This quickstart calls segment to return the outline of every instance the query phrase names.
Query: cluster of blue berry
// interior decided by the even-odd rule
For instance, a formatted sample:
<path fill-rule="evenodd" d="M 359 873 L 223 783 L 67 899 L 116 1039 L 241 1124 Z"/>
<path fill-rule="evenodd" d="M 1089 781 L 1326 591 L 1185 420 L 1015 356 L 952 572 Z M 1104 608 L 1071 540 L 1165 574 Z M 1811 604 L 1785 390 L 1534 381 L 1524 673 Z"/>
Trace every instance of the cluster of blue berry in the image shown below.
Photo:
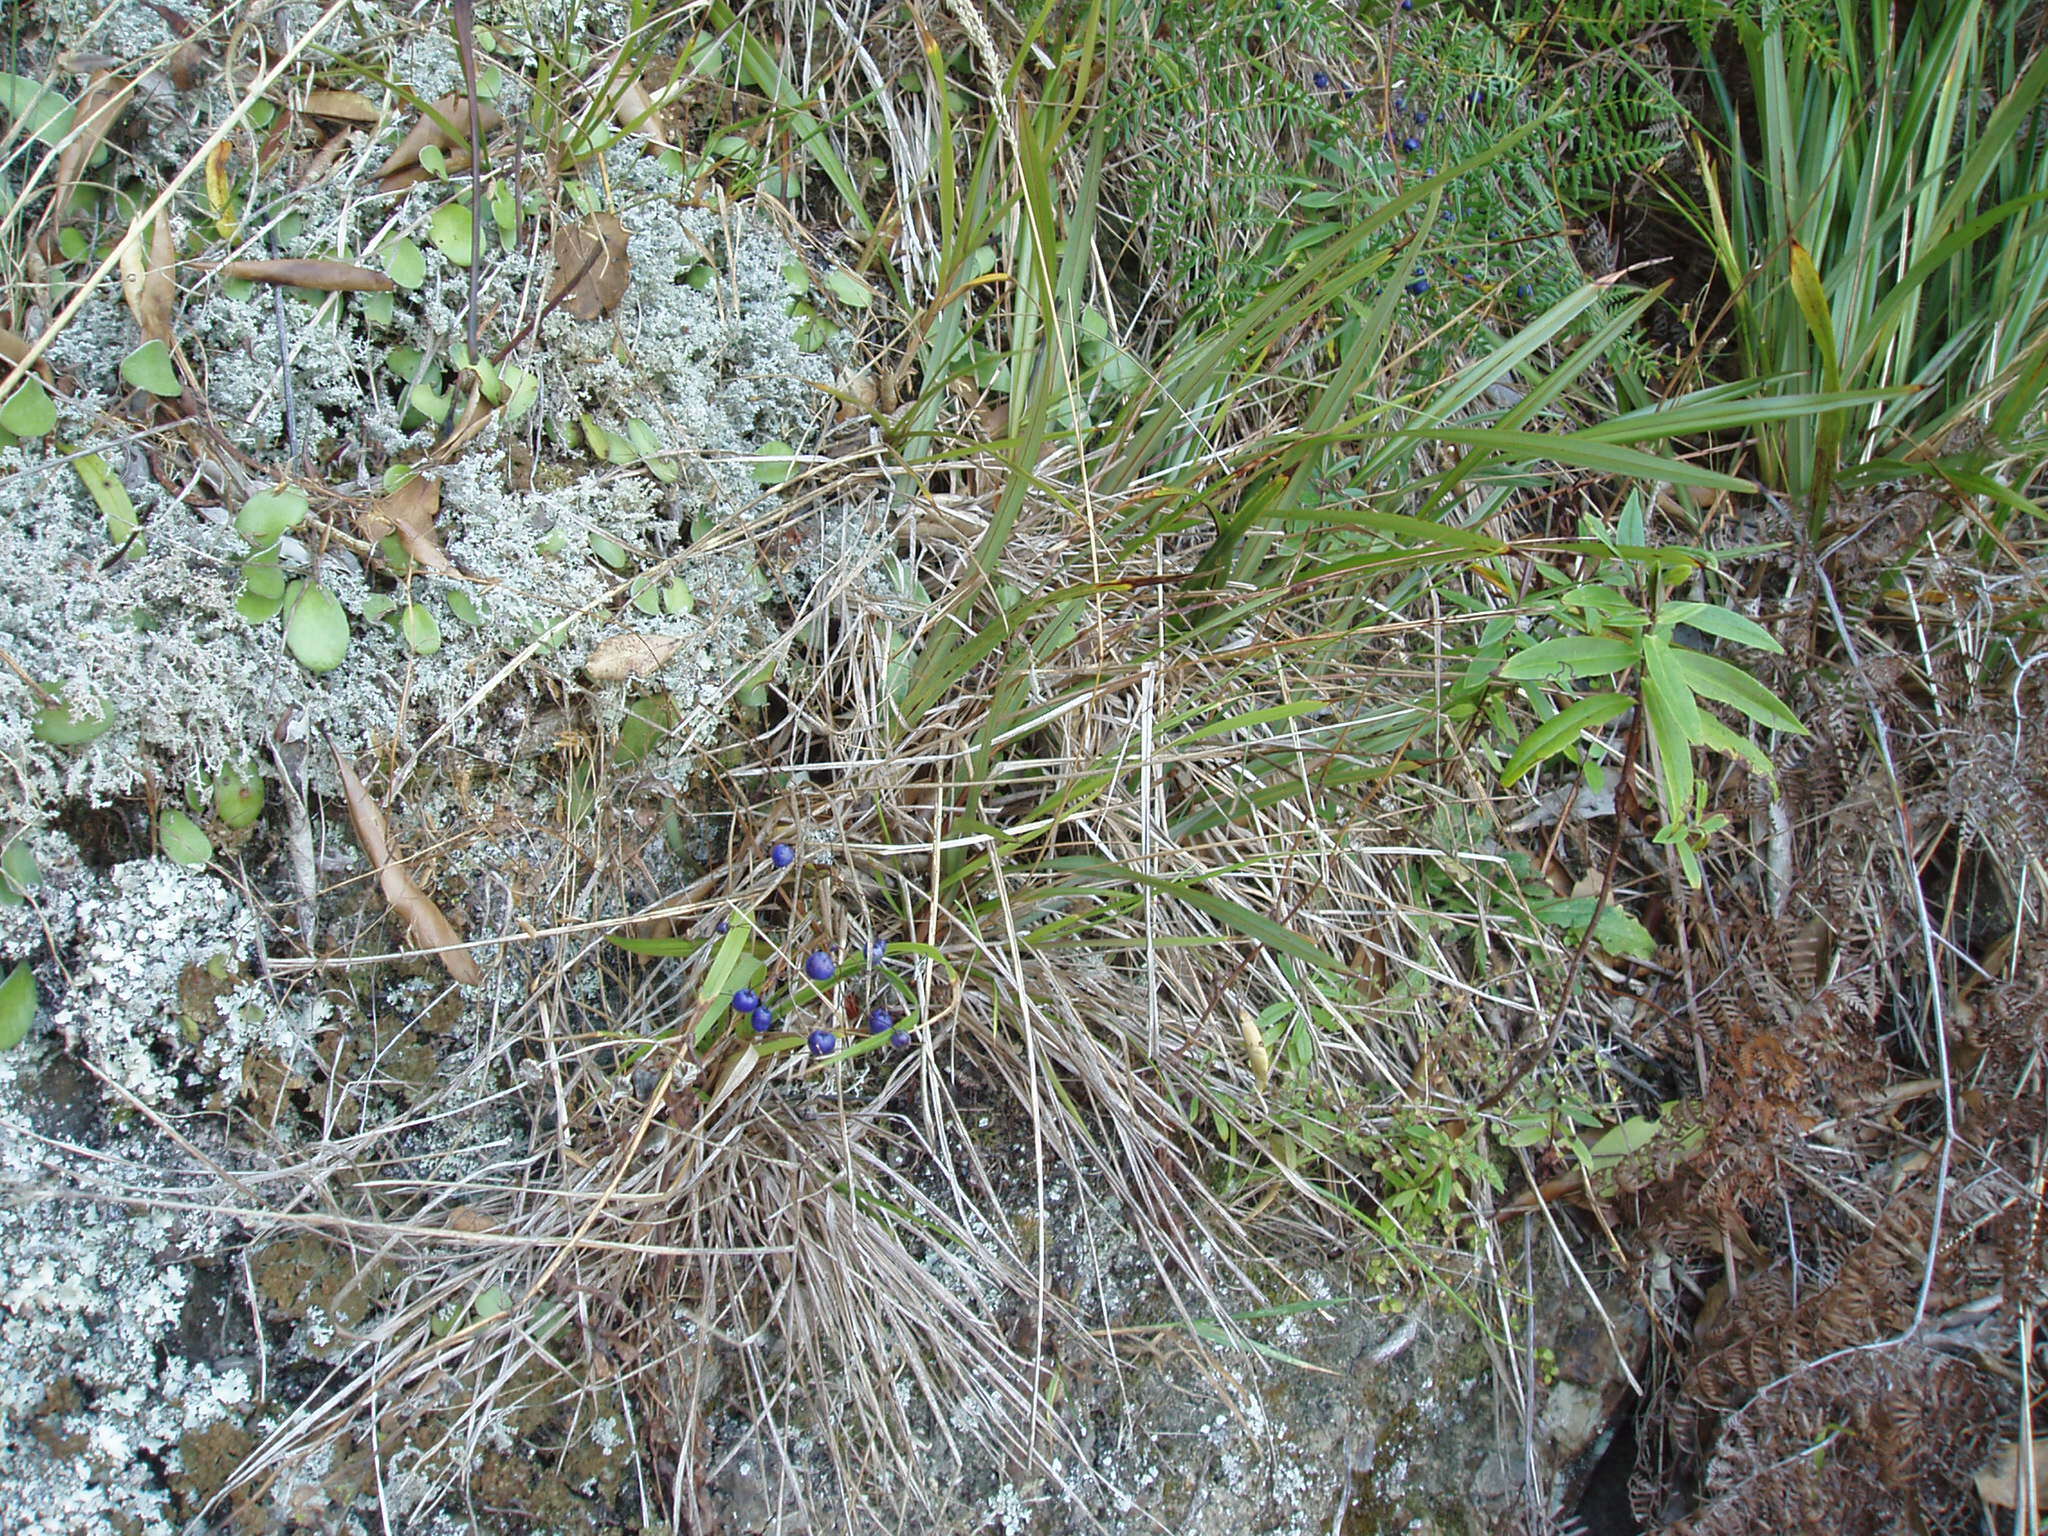
<path fill-rule="evenodd" d="M 753 989 L 742 987 L 732 994 L 731 1009 L 746 1018 L 757 1036 L 777 1029 L 780 1020 L 764 998 Z M 871 1036 L 890 1035 L 894 1046 L 907 1049 L 917 1041 L 908 1019 L 900 1018 L 886 1007 L 876 1005 L 866 1013 L 866 1029 Z M 829 950 L 816 950 L 807 955 L 801 967 L 806 978 L 819 986 L 832 982 L 838 973 L 838 964 Z M 807 1033 L 807 1047 L 814 1056 L 827 1057 L 837 1051 L 841 1044 L 835 1031 L 820 1027 Z M 770 859 L 776 870 L 787 870 L 795 864 L 797 854 L 791 844 L 778 842 L 770 849 Z M 869 969 L 880 967 L 889 953 L 888 941 L 876 938 L 869 943 L 864 954 Z M 717 932 L 728 932 L 729 924 L 722 920 L 717 925 Z"/>

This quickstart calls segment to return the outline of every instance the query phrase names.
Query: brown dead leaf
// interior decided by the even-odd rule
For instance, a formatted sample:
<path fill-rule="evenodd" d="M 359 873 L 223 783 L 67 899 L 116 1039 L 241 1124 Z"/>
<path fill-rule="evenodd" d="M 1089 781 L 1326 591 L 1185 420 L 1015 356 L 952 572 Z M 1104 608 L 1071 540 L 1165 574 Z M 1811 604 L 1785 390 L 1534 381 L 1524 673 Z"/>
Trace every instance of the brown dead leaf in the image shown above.
<path fill-rule="evenodd" d="M 59 156 L 54 176 L 54 193 L 51 209 L 56 220 L 61 223 L 90 161 L 131 100 L 132 86 L 109 70 L 97 71 L 74 107 L 74 128 Z"/>
<path fill-rule="evenodd" d="M 175 268 L 176 255 L 167 214 L 156 219 L 149 252 L 146 258 L 139 239 L 125 243 L 120 255 L 122 293 L 145 339 L 171 344 L 171 324 L 176 298 Z"/>
<path fill-rule="evenodd" d="M 358 518 L 364 537 L 373 541 L 395 534 L 410 557 L 421 566 L 442 576 L 460 576 L 460 572 L 441 548 L 435 524 L 440 504 L 440 481 L 433 477 L 416 474 L 394 491 L 374 501 L 370 510 Z"/>
<path fill-rule="evenodd" d="M 377 174 L 380 179 L 390 177 L 418 163 L 421 149 L 430 144 L 446 150 L 460 143 L 467 148 L 469 116 L 469 100 L 460 92 L 450 92 L 433 103 L 395 149 Z M 502 114 L 487 104 L 479 104 L 478 125 L 481 133 L 488 135 L 504 122 Z"/>
<path fill-rule="evenodd" d="M 1987 1505 L 2009 1509 L 2018 1507 L 2023 1480 L 2020 1462 L 2021 1443 L 2015 1439 L 2008 1439 L 1996 1448 L 1984 1466 L 1975 1473 L 1975 1483 L 1980 1496 Z M 2035 1437 L 2031 1444 L 2032 1480 L 2037 1506 L 2048 1487 L 2048 1437 Z"/>
<path fill-rule="evenodd" d="M 558 227 L 554 238 L 555 287 L 549 299 L 550 308 L 556 304 L 580 320 L 593 321 L 611 312 L 624 296 L 631 274 L 627 230 L 616 216 L 602 210 L 577 223 Z"/>
<path fill-rule="evenodd" d="M 483 975 L 473 956 L 460 947 L 463 939 L 437 904 L 418 886 L 391 845 L 388 824 L 381 809 L 343 755 L 330 743 L 353 827 L 362 848 L 376 870 L 381 891 L 390 907 L 405 921 L 411 941 L 418 949 L 435 951 L 452 979 L 464 985 L 482 985 Z"/>
<path fill-rule="evenodd" d="M 266 259 L 229 261 L 221 269 L 227 277 L 323 291 L 394 292 L 397 285 L 385 274 L 350 263 L 321 259 Z"/>
<path fill-rule="evenodd" d="M 316 89 L 308 92 L 301 110 L 307 115 L 326 119 L 371 124 L 377 123 L 382 115 L 376 105 L 364 94 L 350 90 Z"/>
<path fill-rule="evenodd" d="M 457 1206 L 448 1211 L 443 1224 L 447 1229 L 463 1233 L 478 1234 L 496 1230 L 496 1224 L 470 1206 Z"/>
<path fill-rule="evenodd" d="M 599 682 L 613 682 L 651 675 L 667 664 L 683 643 L 677 636 L 624 633 L 607 636 L 594 647 L 584 669 L 589 679 Z"/>
<path fill-rule="evenodd" d="M 18 365 L 28 356 L 31 344 L 17 333 L 5 327 L 0 327 L 0 358 L 11 364 Z"/>

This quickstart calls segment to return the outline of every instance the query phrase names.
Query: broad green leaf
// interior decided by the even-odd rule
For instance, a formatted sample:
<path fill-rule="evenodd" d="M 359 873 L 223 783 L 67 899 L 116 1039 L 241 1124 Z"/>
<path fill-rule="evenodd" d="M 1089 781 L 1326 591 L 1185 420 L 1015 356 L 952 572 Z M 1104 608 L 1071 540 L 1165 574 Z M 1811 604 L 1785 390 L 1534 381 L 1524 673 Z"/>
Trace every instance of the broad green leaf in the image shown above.
<path fill-rule="evenodd" d="M 284 639 L 290 652 L 310 671 L 321 675 L 338 667 L 345 657 L 351 637 L 347 617 L 338 600 L 316 582 L 293 581 L 287 591 L 285 601 L 288 612 Z"/>
<path fill-rule="evenodd" d="M 191 867 L 203 866 L 212 860 L 214 850 L 209 838 L 191 817 L 179 810 L 166 810 L 160 815 L 158 831 L 163 852 L 172 862 Z"/>
<path fill-rule="evenodd" d="M 37 988 L 32 971 L 26 961 L 14 965 L 4 982 L 0 982 L 0 1050 L 12 1049 L 25 1038 L 35 1019 L 39 1002 Z"/>
<path fill-rule="evenodd" d="M 1634 707 L 1635 699 L 1616 693 L 1602 693 L 1577 701 L 1532 729 L 1522 740 L 1501 770 L 1501 784 L 1507 788 L 1538 764 L 1570 748 L 1587 730 L 1596 729 Z"/>
<path fill-rule="evenodd" d="M 1659 633 L 1668 638 L 1676 625 L 1685 624 L 1721 639 L 1773 654 L 1783 654 L 1783 647 L 1762 627 L 1746 617 L 1721 606 L 1697 602 L 1684 601 L 1665 604 L 1659 611 L 1657 628 Z"/>
<path fill-rule="evenodd" d="M 74 112 L 71 103 L 55 88 L 14 73 L 0 72 L 0 109 L 18 124 L 23 132 L 36 138 L 49 148 L 61 148 L 72 129 Z"/>
<path fill-rule="evenodd" d="M 1574 940 L 1583 935 L 1589 920 L 1594 923 L 1594 942 L 1611 954 L 1644 961 L 1654 959 L 1656 942 L 1639 920 L 1611 900 L 1603 902 L 1592 896 L 1562 898 L 1537 904 L 1531 909 L 1540 920 L 1566 930 Z"/>
<path fill-rule="evenodd" d="M 1659 1121 L 1638 1116 L 1624 1122 L 1608 1131 L 1589 1145 L 1582 1145 L 1580 1155 L 1588 1169 L 1596 1172 L 1611 1170 L 1629 1156 L 1654 1143 L 1664 1129 Z"/>
<path fill-rule="evenodd" d="M 401 290 L 412 291 L 418 289 L 424 281 L 426 273 L 424 254 L 416 243 L 408 238 L 401 237 L 382 247 L 381 258 L 384 271 Z"/>
<path fill-rule="evenodd" d="M 163 398 L 177 398 L 182 392 L 182 385 L 169 349 L 162 340 L 152 339 L 145 342 L 124 359 L 120 367 L 120 375 L 130 386 Z"/>
<path fill-rule="evenodd" d="M 417 655 L 428 656 L 435 654 L 441 648 L 442 636 L 437 620 L 429 609 L 419 603 L 408 603 L 400 612 L 398 620 L 399 631 L 409 648 Z"/>
<path fill-rule="evenodd" d="M 1698 695 L 1735 708 L 1759 724 L 1795 735 L 1808 735 L 1806 728 L 1779 698 L 1747 672 L 1715 657 L 1681 647 L 1673 647 L 1670 654 L 1686 685 Z"/>
<path fill-rule="evenodd" d="M 18 438 L 29 439 L 43 436 L 54 429 L 57 417 L 54 405 L 42 382 L 30 374 L 0 408 L 0 426 Z"/>
<path fill-rule="evenodd" d="M 250 497 L 237 514 L 235 524 L 237 531 L 252 547 L 263 548 L 275 544 L 284 533 L 298 526 L 308 514 L 309 503 L 304 491 L 287 486 L 258 493 Z"/>
<path fill-rule="evenodd" d="M 84 700 L 75 705 L 60 694 L 49 704 L 36 712 L 32 729 L 34 738 L 53 745 L 66 746 L 82 745 L 97 739 L 111 729 L 116 720 L 112 710 L 99 700 Z"/>
<path fill-rule="evenodd" d="M 779 485 L 789 479 L 795 468 L 794 448 L 789 444 L 778 439 L 762 444 L 752 472 L 755 482 L 764 486 Z"/>
<path fill-rule="evenodd" d="M 252 768 L 229 764 L 222 768 L 214 783 L 213 800 L 215 812 L 225 826 L 233 830 L 241 830 L 253 825 L 260 815 L 265 801 L 265 785 L 262 776 Z"/>
<path fill-rule="evenodd" d="M 1503 660 L 1497 675 L 1507 680 L 1552 680 L 1610 675 L 1637 664 L 1640 653 L 1638 644 L 1618 638 L 1594 636 L 1565 636 L 1538 643 Z"/>
<path fill-rule="evenodd" d="M 22 905 L 27 892 L 43 884 L 44 876 L 25 838 L 16 837 L 0 854 L 0 905 Z"/>
<path fill-rule="evenodd" d="M 475 231 L 473 217 L 467 205 L 459 201 L 452 201 L 439 206 L 430 217 L 428 231 L 430 241 L 445 258 L 456 266 L 467 268 L 471 262 Z"/>
<path fill-rule="evenodd" d="M 865 281 L 855 274 L 842 268 L 834 268 L 826 273 L 823 280 L 825 285 L 842 304 L 855 309 L 867 309 L 873 304 L 874 292 Z"/>

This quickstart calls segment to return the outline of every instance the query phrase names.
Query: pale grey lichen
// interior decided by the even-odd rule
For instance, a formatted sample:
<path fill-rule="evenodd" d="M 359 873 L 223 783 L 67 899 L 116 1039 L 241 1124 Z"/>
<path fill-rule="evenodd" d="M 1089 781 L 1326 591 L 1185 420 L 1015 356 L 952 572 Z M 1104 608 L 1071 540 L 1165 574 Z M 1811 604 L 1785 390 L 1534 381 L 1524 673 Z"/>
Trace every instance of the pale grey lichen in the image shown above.
<path fill-rule="evenodd" d="M 103 891 L 78 902 L 78 945 L 67 961 L 68 981 L 54 1011 L 53 1023 L 73 1048 L 85 1052 L 102 1073 L 146 1105 L 165 1105 L 187 1088 L 203 1088 L 240 1064 L 238 1047 L 248 1043 L 251 1027 L 206 1030 L 205 1021 L 193 1021 L 189 1035 L 180 1008 L 179 986 L 189 968 L 208 968 L 222 981 L 239 968 L 255 941 L 255 921 L 238 896 L 214 876 L 153 858 L 115 867 Z"/>
<path fill-rule="evenodd" d="M 136 1132 L 119 1147 L 116 1161 L 87 1160 L 30 1129 L 47 1108 L 57 1061 L 46 1042 L 32 1042 L 0 1057 L 0 1361 L 0 1503 L 6 1528 L 17 1536 L 91 1536 L 118 1531 L 168 1536 L 172 1528 L 164 1488 L 138 1471 L 146 1457 L 175 1472 L 182 1436 L 248 1408 L 253 1396 L 246 1372 L 188 1360 L 171 1347 L 187 1304 L 191 1272 L 170 1255 L 216 1247 L 225 1239 L 219 1223 L 77 1198 L 111 1167 L 154 1178 L 166 1160 L 156 1140 Z"/>

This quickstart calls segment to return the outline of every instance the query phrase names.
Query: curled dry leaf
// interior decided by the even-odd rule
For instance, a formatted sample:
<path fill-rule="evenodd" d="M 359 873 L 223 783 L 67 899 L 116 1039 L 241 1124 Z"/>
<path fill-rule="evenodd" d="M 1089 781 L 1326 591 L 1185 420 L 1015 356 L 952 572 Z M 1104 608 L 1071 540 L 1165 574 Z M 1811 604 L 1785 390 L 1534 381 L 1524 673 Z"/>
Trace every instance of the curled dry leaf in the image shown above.
<path fill-rule="evenodd" d="M 461 947 L 462 938 L 438 905 L 419 887 L 392 848 L 385 816 L 347 760 L 330 742 L 353 827 L 362 848 L 376 870 L 383 895 L 393 910 L 404 920 L 414 946 L 436 952 L 453 980 L 463 984 L 480 986 L 485 978 L 473 957 Z"/>
<path fill-rule="evenodd" d="M 149 253 L 146 258 L 139 238 L 126 242 L 121 249 L 120 264 L 122 293 L 145 339 L 169 344 L 176 295 L 175 276 L 176 257 L 167 216 L 160 214 L 153 228 Z"/>
<path fill-rule="evenodd" d="M 631 277 L 627 229 L 613 213 L 600 211 L 581 221 L 558 228 L 554 239 L 555 287 L 549 299 L 549 308 L 558 304 L 575 318 L 587 321 L 598 319 L 615 309 L 623 297 Z"/>
<path fill-rule="evenodd" d="M 407 134 L 377 173 L 379 179 L 388 178 L 418 164 L 421 149 L 429 144 L 446 150 L 458 144 L 468 145 L 469 102 L 461 92 L 451 92 L 442 97 L 425 110 L 420 120 Z M 504 122 L 502 114 L 487 104 L 479 104 L 478 125 L 482 134 L 489 134 Z"/>
<path fill-rule="evenodd" d="M 615 682 L 651 675 L 667 664 L 683 643 L 678 636 L 624 633 L 607 636 L 594 647 L 584 669 L 589 679 L 599 682 Z"/>
<path fill-rule="evenodd" d="M 373 124 L 381 119 L 381 112 L 368 97 L 355 90 L 316 89 L 308 92 L 302 110 L 306 115 L 333 120 Z"/>
<path fill-rule="evenodd" d="M 324 291 L 395 292 L 396 283 L 386 274 L 350 263 L 320 259 L 230 260 L 221 269 L 227 277 Z"/>
<path fill-rule="evenodd" d="M 61 223 L 90 160 L 126 107 L 132 94 L 132 86 L 106 69 L 96 73 L 74 107 L 74 129 L 60 154 L 55 171 L 52 213 Z"/>
<path fill-rule="evenodd" d="M 358 518 L 364 536 L 373 541 L 395 534 L 409 556 L 419 565 L 439 575 L 455 577 L 461 574 L 440 546 L 435 525 L 440 502 L 440 483 L 437 478 L 415 474 L 389 495 L 375 499 L 370 510 Z"/>

